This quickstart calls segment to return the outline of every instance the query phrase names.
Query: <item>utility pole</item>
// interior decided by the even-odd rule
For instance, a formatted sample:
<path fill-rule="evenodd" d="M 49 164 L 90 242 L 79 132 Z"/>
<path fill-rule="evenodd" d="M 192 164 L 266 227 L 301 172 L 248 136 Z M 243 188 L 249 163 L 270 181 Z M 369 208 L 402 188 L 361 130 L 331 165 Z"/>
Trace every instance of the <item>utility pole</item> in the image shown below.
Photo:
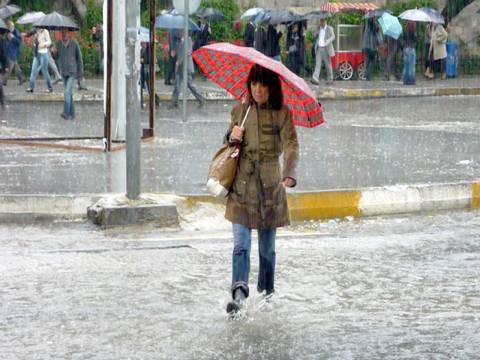
<path fill-rule="evenodd" d="M 140 117 L 140 97 L 138 85 L 139 80 L 140 60 L 139 32 L 140 22 L 140 0 L 128 0 L 125 5 L 126 17 L 126 98 L 127 102 L 126 131 L 126 159 L 127 167 L 126 171 L 127 185 L 127 197 L 130 199 L 137 199 L 140 193 L 140 186 L 141 172 L 140 163 L 141 159 L 140 154 L 141 130 Z"/>

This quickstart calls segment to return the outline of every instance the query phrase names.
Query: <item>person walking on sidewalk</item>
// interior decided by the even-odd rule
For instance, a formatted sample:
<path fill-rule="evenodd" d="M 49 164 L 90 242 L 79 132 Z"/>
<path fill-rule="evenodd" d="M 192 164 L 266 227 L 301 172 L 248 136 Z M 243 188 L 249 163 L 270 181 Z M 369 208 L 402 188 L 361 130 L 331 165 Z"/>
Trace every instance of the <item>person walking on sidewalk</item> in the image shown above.
<path fill-rule="evenodd" d="M 259 266 L 257 289 L 268 302 L 275 290 L 274 282 L 276 259 L 275 245 L 276 229 L 290 223 L 286 192 L 284 188 L 290 188 L 296 186 L 296 171 L 299 155 L 297 136 L 291 113 L 283 103 L 282 87 L 278 74 L 255 63 L 250 71 L 247 81 L 249 99 L 234 106 L 231 115 L 231 122 L 225 140 L 231 143 L 243 143 L 232 188 L 227 200 L 225 218 L 232 222 L 233 234 L 232 274 L 231 293 L 232 299 L 225 310 L 232 316 L 241 311 L 245 300 L 249 295 L 249 282 L 251 238 L 252 229 L 258 229 Z M 283 166 L 281 174 L 279 159 L 283 152 Z M 246 115 L 246 119 L 244 128 L 239 126 Z"/>
<path fill-rule="evenodd" d="M 383 40 L 375 19 L 374 17 L 367 19 L 365 24 L 363 32 L 362 45 L 362 51 L 365 57 L 366 67 L 366 80 L 370 81 L 372 78 L 377 55 L 378 55 L 378 48 L 383 44 Z"/>
<path fill-rule="evenodd" d="M 176 29 L 172 29 L 168 31 L 168 64 L 166 68 L 165 81 L 165 85 L 170 85 L 174 84 L 175 80 L 175 70 L 177 57 L 176 50 L 177 45 L 180 40 L 179 37 L 179 31 Z"/>
<path fill-rule="evenodd" d="M 4 82 L 4 77 L 9 66 L 9 61 L 8 56 L 6 50 L 6 44 L 5 35 L 1 33 L 0 38 L 0 105 L 2 109 L 5 108 L 4 99 L 4 90 L 3 86 Z"/>
<path fill-rule="evenodd" d="M 6 33 L 6 37 L 5 42 L 9 65 L 5 72 L 4 81 L 4 85 L 7 85 L 8 79 L 13 70 L 16 74 L 20 86 L 26 81 L 25 77 L 22 72 L 21 68 L 18 61 L 20 56 L 20 50 L 22 39 L 20 32 L 15 28 L 12 20 L 8 19 L 6 22 L 7 27 L 9 31 Z"/>
<path fill-rule="evenodd" d="M 385 39 L 387 44 L 387 55 L 385 60 L 384 71 L 384 80 L 391 81 L 392 74 L 398 82 L 402 78 L 399 70 L 397 67 L 397 57 L 399 49 L 399 41 L 391 36 L 385 35 Z"/>
<path fill-rule="evenodd" d="M 202 107 L 205 101 L 202 95 L 198 92 L 196 88 L 193 84 L 193 75 L 194 67 L 193 69 L 192 48 L 192 42 L 191 37 L 187 34 L 185 41 L 184 31 L 181 31 L 181 36 L 180 40 L 177 45 L 176 52 L 177 57 L 175 74 L 175 84 L 174 89 L 172 94 L 171 107 L 178 108 L 178 100 L 180 89 L 182 83 L 183 77 L 183 68 L 186 62 L 187 70 L 187 85 L 190 90 L 199 103 L 199 106 Z M 184 45 L 186 41 L 187 50 L 187 59 L 184 59 Z M 184 98 L 188 94 L 183 94 Z"/>
<path fill-rule="evenodd" d="M 333 41 L 335 40 L 335 36 L 333 28 L 326 24 L 326 19 L 320 19 L 320 25 L 317 31 L 314 48 L 315 48 L 315 69 L 312 78 L 311 82 L 318 85 L 322 65 L 322 61 L 325 65 L 327 76 L 327 84 L 333 84 L 333 71 L 331 61 L 331 57 L 335 56 L 335 53 L 333 45 Z"/>
<path fill-rule="evenodd" d="M 64 108 L 63 112 L 60 116 L 66 120 L 73 120 L 75 117 L 75 113 L 73 99 L 73 85 L 74 79 L 81 79 L 83 76 L 83 61 L 82 56 L 78 42 L 70 37 L 68 30 L 62 30 L 62 40 L 57 42 L 56 48 L 52 49 L 52 52 L 58 61 L 59 66 L 64 82 Z"/>
<path fill-rule="evenodd" d="M 50 36 L 48 30 L 40 28 L 36 28 L 28 33 L 27 36 L 34 36 L 33 43 L 33 52 L 34 56 L 32 66 L 30 78 L 29 82 L 29 86 L 25 91 L 33 93 L 36 83 L 36 79 L 40 71 L 45 79 L 47 83 L 47 88 L 46 92 L 49 93 L 53 92 L 53 88 L 51 79 L 48 70 L 49 48 L 52 44 Z"/>
<path fill-rule="evenodd" d="M 433 23 L 429 23 L 426 27 L 425 30 L 423 46 L 423 57 L 425 73 L 424 72 L 425 77 L 430 78 L 428 79 L 433 79 L 433 63 L 432 52 L 430 51 L 431 47 L 433 28 Z"/>
<path fill-rule="evenodd" d="M 440 73 L 442 79 L 446 79 L 446 62 L 447 54 L 446 45 L 448 34 L 441 24 L 434 24 L 433 26 L 432 35 L 429 52 L 433 59 L 433 74 L 429 74 L 428 78 L 433 79 L 436 73 Z"/>

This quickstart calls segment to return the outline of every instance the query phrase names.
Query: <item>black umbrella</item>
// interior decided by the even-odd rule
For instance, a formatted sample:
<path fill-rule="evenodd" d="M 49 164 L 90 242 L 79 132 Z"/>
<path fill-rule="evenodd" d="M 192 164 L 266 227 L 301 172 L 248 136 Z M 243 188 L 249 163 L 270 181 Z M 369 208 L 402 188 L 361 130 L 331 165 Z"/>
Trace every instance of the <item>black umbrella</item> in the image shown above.
<path fill-rule="evenodd" d="M 291 22 L 300 21 L 300 16 L 294 14 L 289 11 L 285 10 L 266 10 L 261 12 L 255 17 L 254 21 L 257 23 L 263 23 L 265 22 L 273 25 L 290 23 Z"/>
<path fill-rule="evenodd" d="M 211 21 L 220 21 L 225 19 L 225 17 L 222 12 L 216 9 L 209 7 L 210 8 L 199 9 L 196 13 L 198 17 L 203 17 L 208 20 Z"/>
<path fill-rule="evenodd" d="M 21 11 L 21 8 L 16 5 L 5 5 L 0 7 L 0 18 L 2 19 L 6 19 L 12 16 Z"/>
<path fill-rule="evenodd" d="M 301 20 L 309 20 L 322 19 L 326 19 L 332 16 L 329 11 L 316 11 L 305 14 L 301 18 Z"/>
<path fill-rule="evenodd" d="M 75 31 L 80 29 L 71 19 L 56 12 L 51 13 L 46 15 L 41 19 L 37 22 L 33 24 L 33 26 L 50 30 L 66 30 Z"/>
<path fill-rule="evenodd" d="M 376 17 L 380 17 L 386 12 L 390 13 L 390 12 L 384 9 L 374 9 L 376 10 L 372 10 L 368 11 L 364 17 L 364 19 L 374 18 Z"/>

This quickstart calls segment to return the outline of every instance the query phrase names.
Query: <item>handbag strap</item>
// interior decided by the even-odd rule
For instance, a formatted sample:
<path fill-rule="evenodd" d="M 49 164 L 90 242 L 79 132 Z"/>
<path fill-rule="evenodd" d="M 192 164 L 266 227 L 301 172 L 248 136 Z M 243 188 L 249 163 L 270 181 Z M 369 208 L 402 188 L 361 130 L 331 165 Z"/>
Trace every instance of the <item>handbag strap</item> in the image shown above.
<path fill-rule="evenodd" d="M 251 105 L 248 106 L 250 107 L 248 107 L 242 122 L 240 126 L 243 130 L 244 128 L 244 126 L 248 116 L 249 112 L 251 108 Z"/>

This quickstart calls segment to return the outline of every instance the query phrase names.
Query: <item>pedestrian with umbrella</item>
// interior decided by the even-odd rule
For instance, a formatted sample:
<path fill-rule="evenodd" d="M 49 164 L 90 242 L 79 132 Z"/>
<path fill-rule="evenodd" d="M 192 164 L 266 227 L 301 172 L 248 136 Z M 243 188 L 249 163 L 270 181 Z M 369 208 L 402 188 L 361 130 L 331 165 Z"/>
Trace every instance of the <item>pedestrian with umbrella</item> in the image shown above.
<path fill-rule="evenodd" d="M 195 35 L 195 41 L 193 46 L 193 50 L 196 50 L 201 47 L 208 44 L 212 39 L 211 28 L 210 30 L 210 25 L 207 20 L 204 16 L 199 16 L 199 30 Z"/>
<path fill-rule="evenodd" d="M 60 116 L 66 120 L 74 120 L 75 116 L 75 112 L 73 98 L 73 85 L 74 79 L 83 79 L 83 60 L 80 48 L 78 43 L 75 39 L 71 38 L 69 29 L 62 29 L 62 40 L 57 42 L 56 47 L 52 49 L 52 53 L 57 60 L 64 82 L 64 109 Z"/>
<path fill-rule="evenodd" d="M 433 73 L 430 74 L 429 78 L 432 79 L 434 78 L 436 73 L 440 73 L 442 79 L 446 79 L 446 66 L 445 66 L 447 54 L 446 45 L 448 34 L 441 24 L 437 23 L 433 23 L 432 28 L 432 34 L 429 52 L 433 59 Z"/>
<path fill-rule="evenodd" d="M 250 292 L 248 283 L 250 266 L 251 230 L 256 229 L 258 233 L 259 249 L 259 271 L 257 289 L 269 302 L 275 290 L 275 281 L 276 255 L 275 246 L 276 228 L 290 224 L 285 188 L 295 187 L 297 180 L 296 170 L 299 156 L 297 136 L 294 124 L 312 127 L 323 123 L 322 110 L 313 93 L 304 80 L 295 75 L 282 64 L 252 49 L 224 43 L 205 46 L 194 53 L 195 60 L 204 73 L 210 78 L 240 100 L 232 109 L 230 126 L 223 141 L 231 143 L 240 143 L 240 152 L 233 184 L 228 194 L 225 217 L 232 222 L 233 238 L 231 299 L 226 309 L 229 316 L 234 316 L 241 311 Z M 283 167 L 281 172 L 279 158 L 283 154 Z"/>
<path fill-rule="evenodd" d="M 8 79 L 13 70 L 15 74 L 21 86 L 26 80 L 18 61 L 20 56 L 20 47 L 22 42 L 22 38 L 20 33 L 18 29 L 16 29 L 12 20 L 8 19 L 6 22 L 6 24 L 8 31 L 5 36 L 6 36 L 5 42 L 7 55 L 8 56 L 9 64 L 4 77 L 4 85 L 8 85 L 7 84 Z"/>
<path fill-rule="evenodd" d="M 393 16 L 387 12 L 384 12 L 379 18 L 378 20 L 383 32 L 385 41 L 387 45 L 387 54 L 385 62 L 384 71 L 384 80 L 389 81 L 391 80 L 391 76 L 394 75 L 396 80 L 401 80 L 401 75 L 397 67 L 397 56 L 399 49 L 399 44 L 398 40 L 402 32 L 403 32 L 402 27 L 397 18 Z"/>
<path fill-rule="evenodd" d="M 9 31 L 4 21 L 0 19 L 0 105 L 2 109 L 5 107 L 4 100 L 4 91 L 3 87 L 5 75 L 9 66 L 9 58 L 6 49 L 5 41 L 6 43 L 5 34 Z"/>
<path fill-rule="evenodd" d="M 190 90 L 199 103 L 200 108 L 205 104 L 205 100 L 193 84 L 193 72 L 194 72 L 192 56 L 192 40 L 188 33 L 185 35 L 183 30 L 181 30 L 180 35 L 180 40 L 177 44 L 176 53 L 176 57 L 177 55 L 175 74 L 176 72 L 175 80 L 175 84 L 174 89 L 172 95 L 171 103 L 170 107 L 174 108 L 178 108 L 178 100 L 180 89 L 182 83 L 183 77 L 183 66 L 187 66 L 187 85 Z M 187 46 L 187 59 L 184 58 L 184 46 Z M 183 94 L 184 98 L 188 94 Z"/>
<path fill-rule="evenodd" d="M 377 25 L 375 17 L 371 17 L 366 20 L 363 30 L 362 46 L 362 50 L 364 54 L 366 63 L 366 80 L 370 81 L 372 78 L 379 46 L 383 45 L 383 39 Z"/>
<path fill-rule="evenodd" d="M 39 27 L 37 27 L 27 33 L 27 36 L 33 36 L 33 59 L 30 77 L 29 81 L 29 85 L 25 92 L 33 93 L 36 85 L 36 79 L 40 71 L 41 71 L 44 78 L 47 84 L 47 88 L 46 93 L 53 93 L 53 85 L 48 71 L 49 55 L 49 48 L 52 44 L 50 35 L 47 29 Z"/>

